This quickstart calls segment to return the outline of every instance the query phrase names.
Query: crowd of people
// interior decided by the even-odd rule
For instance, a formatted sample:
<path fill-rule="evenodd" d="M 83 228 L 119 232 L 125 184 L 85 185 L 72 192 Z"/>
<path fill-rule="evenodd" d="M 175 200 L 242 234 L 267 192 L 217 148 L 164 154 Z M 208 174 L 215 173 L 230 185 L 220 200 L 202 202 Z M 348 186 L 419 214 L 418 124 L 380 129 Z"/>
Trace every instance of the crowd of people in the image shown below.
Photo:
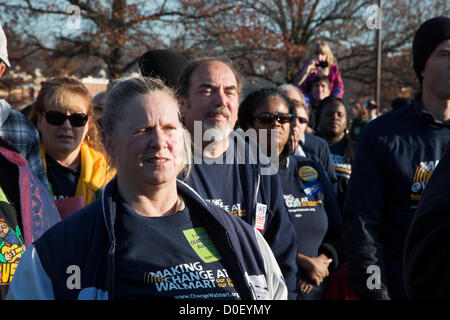
<path fill-rule="evenodd" d="M 138 72 L 111 82 L 106 90 L 93 98 L 81 81 L 69 76 L 44 81 L 36 98 L 24 113 L 14 110 L 4 99 L 0 100 L 0 299 L 144 299 L 345 300 L 449 298 L 446 288 L 450 279 L 441 273 L 450 262 L 445 234 L 450 229 L 447 192 L 444 186 L 450 162 L 450 64 L 450 17 L 438 17 L 425 21 L 414 34 L 412 50 L 414 68 L 422 89 L 412 100 L 401 98 L 392 101 L 392 111 L 380 115 L 375 101 L 347 103 L 338 64 L 329 45 L 321 41 L 311 45 L 308 56 L 293 81 L 276 87 L 260 88 L 242 96 L 244 80 L 228 57 L 187 58 L 171 50 L 149 50 L 137 63 Z M 0 27 L 0 77 L 9 65 L 6 36 Z"/>

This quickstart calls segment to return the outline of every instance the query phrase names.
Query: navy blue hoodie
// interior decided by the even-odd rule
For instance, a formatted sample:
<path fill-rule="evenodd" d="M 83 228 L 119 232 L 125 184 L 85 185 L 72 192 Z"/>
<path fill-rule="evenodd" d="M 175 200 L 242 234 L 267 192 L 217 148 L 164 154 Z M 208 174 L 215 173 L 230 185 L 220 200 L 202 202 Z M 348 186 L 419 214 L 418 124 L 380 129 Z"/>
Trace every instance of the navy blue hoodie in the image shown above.
<path fill-rule="evenodd" d="M 117 201 L 119 201 L 116 178 L 106 186 L 101 198 L 63 220 L 45 233 L 27 249 L 15 273 L 7 298 L 12 299 L 77 299 L 102 300 L 115 298 L 116 247 L 115 226 L 117 219 Z M 287 299 L 287 291 L 281 272 L 269 247 L 260 234 L 243 222 L 215 206 L 206 203 L 190 188 L 182 182 L 177 182 L 177 188 L 186 205 L 201 221 L 222 257 L 239 295 L 243 299 Z M 79 275 L 79 281 L 74 280 L 75 275 Z"/>

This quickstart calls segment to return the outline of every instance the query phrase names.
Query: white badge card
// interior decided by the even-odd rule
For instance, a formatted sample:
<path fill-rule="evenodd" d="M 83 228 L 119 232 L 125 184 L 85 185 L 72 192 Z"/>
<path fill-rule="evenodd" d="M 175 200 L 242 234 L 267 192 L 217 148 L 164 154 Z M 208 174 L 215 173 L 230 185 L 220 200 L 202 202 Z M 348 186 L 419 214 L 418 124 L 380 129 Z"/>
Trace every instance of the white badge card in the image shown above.
<path fill-rule="evenodd" d="M 255 228 L 258 230 L 263 231 L 265 226 L 265 219 L 266 215 L 267 205 L 261 204 L 262 203 L 257 203 L 256 210 L 256 215 Z"/>

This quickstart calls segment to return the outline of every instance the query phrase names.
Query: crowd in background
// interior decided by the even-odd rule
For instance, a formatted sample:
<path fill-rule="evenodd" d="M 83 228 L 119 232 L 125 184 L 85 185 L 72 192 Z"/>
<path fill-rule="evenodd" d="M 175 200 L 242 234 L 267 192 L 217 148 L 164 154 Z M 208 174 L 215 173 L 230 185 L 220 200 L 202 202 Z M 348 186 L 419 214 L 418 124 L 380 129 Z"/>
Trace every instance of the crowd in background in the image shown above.
<path fill-rule="evenodd" d="M 438 179 L 447 174 L 445 154 L 450 135 L 450 17 L 436 17 L 423 23 L 414 35 L 412 51 L 414 68 L 422 89 L 412 99 L 398 98 L 392 101 L 392 110 L 382 115 L 375 100 L 347 103 L 338 64 L 329 45 L 324 42 L 314 43 L 293 81 L 276 87 L 261 88 L 242 96 L 243 78 L 227 57 L 206 57 L 189 59 L 171 50 L 150 50 L 138 60 L 136 73 L 111 82 L 106 90 L 93 98 L 81 81 L 71 77 L 54 78 L 42 83 L 38 96 L 23 113 L 13 109 L 5 100 L 0 100 L 0 298 L 19 299 L 256 299 L 335 300 L 432 298 L 448 298 L 448 293 L 435 287 L 439 264 L 427 264 L 433 245 L 445 246 L 448 240 L 432 237 L 429 219 L 442 211 L 448 201 Z M 4 32 L 0 29 L 0 76 L 10 66 Z M 67 268 L 70 264 L 80 266 L 83 276 L 73 288 L 67 285 Z M 448 251 L 434 251 L 444 267 L 449 260 Z M 425 188 L 433 173 L 433 191 Z"/>

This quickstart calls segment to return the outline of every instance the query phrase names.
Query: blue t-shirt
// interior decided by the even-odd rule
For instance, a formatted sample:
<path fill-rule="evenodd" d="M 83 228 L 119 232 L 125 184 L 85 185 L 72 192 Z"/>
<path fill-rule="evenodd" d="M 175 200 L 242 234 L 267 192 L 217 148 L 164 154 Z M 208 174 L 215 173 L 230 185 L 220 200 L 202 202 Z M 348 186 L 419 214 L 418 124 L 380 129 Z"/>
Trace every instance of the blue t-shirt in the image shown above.
<path fill-rule="evenodd" d="M 118 205 L 118 212 L 116 228 L 117 243 L 116 254 L 116 299 L 240 299 L 232 280 L 228 273 L 221 256 L 205 229 L 187 207 L 173 215 L 162 217 L 145 217 L 140 215 L 121 199 Z"/>
<path fill-rule="evenodd" d="M 345 200 L 345 196 L 347 191 L 348 185 L 351 175 L 352 166 L 350 161 L 344 156 L 345 150 L 348 146 L 348 144 L 353 144 L 354 142 L 350 141 L 349 137 L 345 137 L 345 138 L 335 143 L 328 142 L 335 172 L 337 179 L 337 195 L 340 206 L 343 208 Z"/>
<path fill-rule="evenodd" d="M 325 237 L 328 232 L 338 238 L 340 237 L 340 230 L 341 226 L 339 206 L 332 186 L 322 168 L 316 161 L 301 157 L 291 155 L 287 160 L 287 167 L 280 169 L 279 174 L 281 179 L 285 203 L 290 214 L 297 234 L 298 246 L 298 252 L 309 257 L 317 257 Z M 313 289 L 308 295 L 300 294 L 301 300 L 322 299 L 327 285 L 325 283 L 319 287 L 313 287 Z"/>
<path fill-rule="evenodd" d="M 316 161 L 302 157 L 290 155 L 288 159 L 287 167 L 280 169 L 279 174 L 281 179 L 285 203 L 293 221 L 297 233 L 298 243 L 298 252 L 311 257 L 316 257 L 319 253 L 319 249 L 328 231 L 340 238 L 341 228 L 341 215 L 338 203 L 329 180 L 322 167 Z"/>
<path fill-rule="evenodd" d="M 229 138 L 230 144 L 225 153 L 215 159 L 208 158 L 202 155 L 194 154 L 194 163 L 186 183 L 191 187 L 204 199 L 216 205 L 237 216 L 261 232 L 273 252 L 285 279 L 288 289 L 290 299 L 295 299 L 298 280 L 298 275 L 295 257 L 297 250 L 296 234 L 283 199 L 280 179 L 276 172 L 272 170 L 275 166 L 261 153 L 256 142 L 252 140 L 243 144 L 243 139 L 238 135 Z"/>

